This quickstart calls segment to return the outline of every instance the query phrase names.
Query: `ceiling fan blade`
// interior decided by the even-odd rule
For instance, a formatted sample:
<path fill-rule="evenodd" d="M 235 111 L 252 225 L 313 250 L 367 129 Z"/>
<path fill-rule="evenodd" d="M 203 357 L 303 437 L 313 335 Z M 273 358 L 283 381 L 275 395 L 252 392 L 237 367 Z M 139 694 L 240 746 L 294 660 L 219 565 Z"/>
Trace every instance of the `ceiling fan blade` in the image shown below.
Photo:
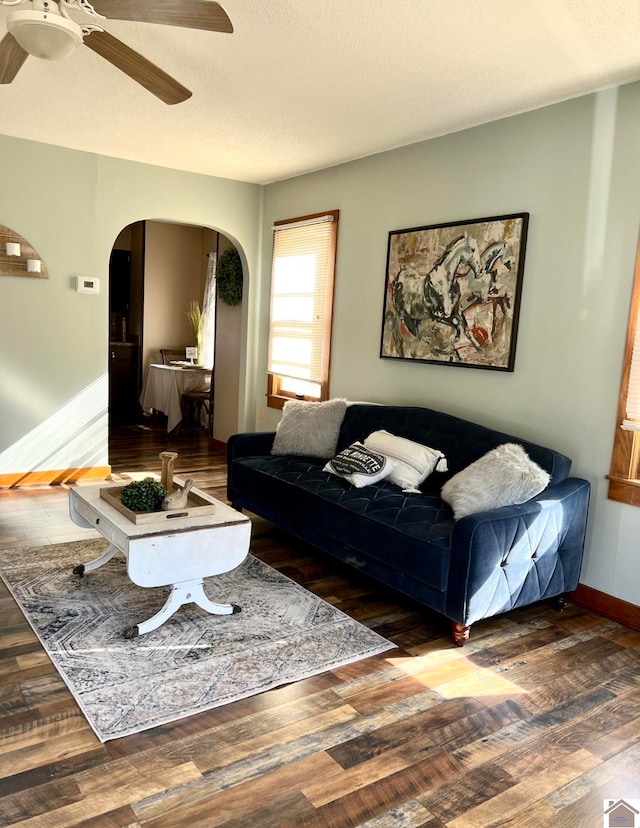
<path fill-rule="evenodd" d="M 17 42 L 12 34 L 7 33 L 0 43 L 0 84 L 8 84 L 12 82 L 28 56 L 28 54 Z"/>
<path fill-rule="evenodd" d="M 109 19 L 152 23 L 228 33 L 233 33 L 233 26 L 225 10 L 214 0 L 155 0 L 149 3 L 143 3 L 138 0 L 91 0 L 95 10 Z"/>
<path fill-rule="evenodd" d="M 192 93 L 170 76 L 148 60 L 106 31 L 94 31 L 84 37 L 84 44 L 130 77 L 164 102 L 171 105 L 182 102 L 191 97 Z"/>

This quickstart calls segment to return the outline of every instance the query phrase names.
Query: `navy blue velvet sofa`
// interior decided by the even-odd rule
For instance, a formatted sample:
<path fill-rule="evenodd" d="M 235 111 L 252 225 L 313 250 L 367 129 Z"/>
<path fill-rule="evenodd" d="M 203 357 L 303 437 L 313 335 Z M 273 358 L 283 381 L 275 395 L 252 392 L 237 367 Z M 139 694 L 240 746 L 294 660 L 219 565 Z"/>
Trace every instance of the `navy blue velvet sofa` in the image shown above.
<path fill-rule="evenodd" d="M 421 487 L 421 494 L 406 494 L 386 480 L 359 489 L 322 469 L 326 461 L 310 457 L 270 454 L 274 432 L 234 434 L 227 442 L 228 499 L 237 509 L 246 509 L 451 619 L 455 644 L 463 645 L 474 622 L 574 590 L 578 583 L 582 559 L 590 489 L 589 481 L 570 476 L 571 459 L 555 451 L 428 408 L 353 404 L 348 407 L 340 431 L 338 451 L 380 429 L 441 450 L 447 457 L 449 472 L 434 472 Z M 531 459 L 551 474 L 548 488 L 528 502 L 472 514 L 455 521 L 450 508 L 439 495 L 444 481 L 492 449 L 508 441 L 521 444 Z"/>

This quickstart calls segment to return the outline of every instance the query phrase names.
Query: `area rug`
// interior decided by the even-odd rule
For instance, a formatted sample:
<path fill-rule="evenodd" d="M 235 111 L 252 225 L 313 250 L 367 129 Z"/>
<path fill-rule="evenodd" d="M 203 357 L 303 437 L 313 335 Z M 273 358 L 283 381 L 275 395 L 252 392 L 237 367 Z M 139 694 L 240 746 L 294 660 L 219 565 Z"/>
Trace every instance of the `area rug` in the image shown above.
<path fill-rule="evenodd" d="M 154 615 L 163 606 L 170 588 L 141 589 L 127 579 L 125 559 L 120 554 L 100 568 L 81 577 L 72 574 L 73 566 L 93 560 L 108 546 L 102 539 L 0 552 L 0 574 L 101 742 L 141 731 L 247 697 L 391 649 L 394 645 L 251 555 L 234 571 L 205 580 L 205 591 L 211 600 L 241 605 L 241 613 L 227 616 L 212 616 L 192 604 L 186 605 L 156 630 L 134 639 L 124 639 L 123 630 Z"/>

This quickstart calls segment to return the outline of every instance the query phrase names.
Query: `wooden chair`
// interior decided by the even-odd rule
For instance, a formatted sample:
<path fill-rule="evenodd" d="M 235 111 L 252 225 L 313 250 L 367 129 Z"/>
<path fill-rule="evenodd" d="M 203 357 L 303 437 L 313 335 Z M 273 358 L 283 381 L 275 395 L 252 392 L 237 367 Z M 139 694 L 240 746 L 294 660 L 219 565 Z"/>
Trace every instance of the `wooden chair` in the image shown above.
<path fill-rule="evenodd" d="M 205 412 L 207 416 L 207 425 L 209 437 L 213 437 L 214 389 L 215 391 L 214 376 L 212 371 L 209 388 L 184 392 L 181 399 L 182 415 L 182 423 L 187 427 L 200 428 L 202 423 L 202 413 Z"/>
<path fill-rule="evenodd" d="M 164 365 L 167 365 L 173 362 L 178 361 L 186 361 L 186 349 L 160 349 L 162 360 Z"/>

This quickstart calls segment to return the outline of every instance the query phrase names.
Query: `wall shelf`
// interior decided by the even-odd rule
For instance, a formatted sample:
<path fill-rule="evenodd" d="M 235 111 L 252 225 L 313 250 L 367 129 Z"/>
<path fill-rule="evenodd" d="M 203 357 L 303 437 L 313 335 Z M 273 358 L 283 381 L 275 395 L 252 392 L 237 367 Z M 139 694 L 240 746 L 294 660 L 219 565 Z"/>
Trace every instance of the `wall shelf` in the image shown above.
<path fill-rule="evenodd" d="M 0 225 L 0 276 L 26 277 L 28 278 L 45 279 L 49 278 L 47 269 L 38 252 L 22 237 L 10 229 Z M 6 243 L 16 243 L 20 245 L 20 256 L 7 256 L 6 251 Z M 28 270 L 27 260 L 36 260 L 40 262 L 40 268 L 39 272 Z"/>

